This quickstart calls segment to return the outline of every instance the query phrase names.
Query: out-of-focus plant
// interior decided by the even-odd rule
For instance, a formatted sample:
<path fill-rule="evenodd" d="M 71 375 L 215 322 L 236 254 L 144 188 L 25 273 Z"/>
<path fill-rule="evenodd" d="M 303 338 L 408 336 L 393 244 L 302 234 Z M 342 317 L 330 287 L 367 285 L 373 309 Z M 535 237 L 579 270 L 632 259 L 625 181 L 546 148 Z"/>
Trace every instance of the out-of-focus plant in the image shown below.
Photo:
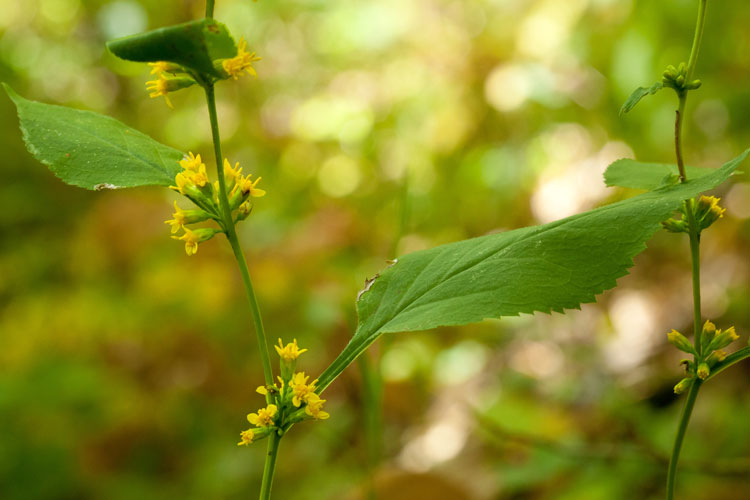
<path fill-rule="evenodd" d="M 681 99 L 676 122 L 677 166 L 652 166 L 625 160 L 616 161 L 607 171 L 607 184 L 647 189 L 647 193 L 554 222 L 461 241 L 405 255 L 391 261 L 390 266 L 368 281 L 356 299 L 358 325 L 349 343 L 317 379 L 296 370 L 297 357 L 304 352 L 295 341 L 274 347 L 281 360 L 276 378 L 271 366 L 269 346 L 246 260 L 235 227 L 250 216 L 254 199 L 266 195 L 254 178 L 222 156 L 214 87 L 221 81 L 239 78 L 243 73 L 256 74 L 252 64 L 259 60 L 242 39 L 237 44 L 225 26 L 213 19 L 214 1 L 207 0 L 205 18 L 111 41 L 107 48 L 119 58 L 151 64 L 154 79 L 146 83 L 151 98 L 164 97 L 170 107 L 169 93 L 197 85 L 204 89 L 212 133 L 216 179 L 213 183 L 200 154 L 186 153 L 161 144 L 113 119 L 99 114 L 29 101 L 4 87 L 16 105 L 28 150 L 65 182 L 92 190 L 158 185 L 177 191 L 195 206 L 185 210 L 176 204 L 172 219 L 167 220 L 174 238 L 184 242 L 187 255 L 194 255 L 202 242 L 224 233 L 237 260 L 254 323 L 265 380 L 256 391 L 265 397 L 266 406 L 246 416 L 252 427 L 240 433 L 239 446 L 269 438 L 260 498 L 269 499 L 281 439 L 297 422 L 328 419 L 321 393 L 361 354 L 384 333 L 413 331 L 535 312 L 563 311 L 594 300 L 597 294 L 616 286 L 648 241 L 663 226 L 673 232 L 688 232 L 693 253 L 693 266 L 696 332 L 694 344 L 673 330 L 668 340 L 695 357 L 685 362 L 689 375 L 675 390 L 689 392 L 669 471 L 668 498 L 672 495 L 677 457 L 690 412 L 701 383 L 749 354 L 750 347 L 728 356 L 721 350 L 737 337 L 732 327 L 719 332 L 709 321 L 700 329 L 698 247 L 700 233 L 724 213 L 715 197 L 697 196 L 727 180 L 750 150 L 716 170 L 684 168 L 680 146 L 681 126 L 687 92 L 701 85 L 692 79 L 705 16 L 705 0 L 701 0 L 698 28 L 689 64 L 666 70 L 663 82 L 635 92 L 622 109 L 628 111 L 643 97 L 671 86 Z M 683 213 L 683 219 L 670 219 L 675 210 Z M 686 172 L 696 174 L 688 182 Z"/>

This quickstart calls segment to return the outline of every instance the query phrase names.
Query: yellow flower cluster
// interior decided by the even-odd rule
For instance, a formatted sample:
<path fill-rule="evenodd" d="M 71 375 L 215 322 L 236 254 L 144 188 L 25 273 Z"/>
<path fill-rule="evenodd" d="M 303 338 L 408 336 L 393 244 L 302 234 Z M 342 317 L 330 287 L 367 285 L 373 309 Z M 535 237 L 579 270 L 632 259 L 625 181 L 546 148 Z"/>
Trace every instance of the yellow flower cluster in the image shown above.
<path fill-rule="evenodd" d="M 317 379 L 308 383 L 310 377 L 303 372 L 293 372 L 296 361 L 300 354 L 304 353 L 308 349 L 300 349 L 296 340 L 285 345 L 279 338 L 279 345 L 274 347 L 280 358 L 282 375 L 278 377 L 278 385 L 260 386 L 255 391 L 265 396 L 267 401 L 267 406 L 247 415 L 247 420 L 256 427 L 241 432 L 239 445 L 246 445 L 280 429 L 285 429 L 289 425 L 310 419 L 323 420 L 327 419 L 331 416 L 322 408 L 326 400 L 320 398 L 317 392 Z"/>
<path fill-rule="evenodd" d="M 696 377 L 702 380 L 708 379 L 713 368 L 726 359 L 727 354 L 723 349 L 740 338 L 733 326 L 723 330 L 717 329 L 711 321 L 706 321 L 702 329 L 700 340 L 700 350 L 682 334 L 674 329 L 667 334 L 668 341 L 677 348 L 694 356 L 694 361 L 684 359 L 682 363 L 686 365 L 689 376 L 681 380 L 674 388 L 675 393 L 680 394 L 688 390 L 692 385 Z"/>
<path fill-rule="evenodd" d="M 252 76 L 257 77 L 257 74 L 251 63 L 262 60 L 261 58 L 256 56 L 255 52 L 249 54 L 246 50 L 247 44 L 243 37 L 241 38 L 238 44 L 237 56 L 222 61 L 222 66 L 225 72 L 231 77 L 236 80 L 242 75 L 243 71 L 247 71 Z"/>
<path fill-rule="evenodd" d="M 156 80 L 146 81 L 146 87 L 150 97 L 155 98 L 163 96 L 168 107 L 172 108 L 174 107 L 168 96 L 168 92 L 173 92 L 194 85 L 196 82 L 191 76 L 185 76 L 175 77 L 171 76 L 167 78 L 167 74 L 185 73 L 185 70 L 179 65 L 163 61 L 148 63 L 152 68 L 150 74 L 156 75 Z"/>
<path fill-rule="evenodd" d="M 175 177 L 175 186 L 169 187 L 192 201 L 200 209 L 190 210 L 182 210 L 175 201 L 173 218 L 164 222 L 171 226 L 172 238 L 185 242 L 185 250 L 188 255 L 194 255 L 198 249 L 198 244 L 212 238 L 215 234 L 226 230 L 221 215 L 222 211 L 219 199 L 220 186 L 218 181 L 210 183 L 205 165 L 199 156 L 190 152 L 179 163 L 182 169 Z M 224 164 L 224 176 L 226 183 L 226 189 L 230 192 L 229 199 L 230 210 L 234 215 L 231 222 L 236 223 L 243 220 L 249 215 L 252 205 L 250 198 L 263 196 L 267 193 L 256 186 L 261 178 L 251 181 L 251 175 L 243 176 L 238 162 L 233 169 L 226 158 Z M 212 219 L 219 223 L 221 229 L 202 228 L 191 230 L 184 226 L 203 221 Z M 181 228 L 185 232 L 180 236 L 174 236 Z"/>

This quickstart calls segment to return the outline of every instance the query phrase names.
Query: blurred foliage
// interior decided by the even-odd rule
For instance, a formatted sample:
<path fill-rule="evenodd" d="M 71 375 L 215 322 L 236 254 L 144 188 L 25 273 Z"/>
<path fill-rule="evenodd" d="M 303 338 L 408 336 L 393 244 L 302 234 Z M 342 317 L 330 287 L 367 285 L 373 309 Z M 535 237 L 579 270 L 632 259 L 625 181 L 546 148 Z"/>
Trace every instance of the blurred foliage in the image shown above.
<path fill-rule="evenodd" d="M 226 156 L 262 178 L 268 192 L 241 231 L 270 336 L 296 339 L 311 351 L 302 359 L 306 373 L 320 373 L 346 343 L 354 324 L 354 298 L 363 281 L 397 254 L 467 237 L 553 220 L 632 194 L 604 187 L 600 173 L 616 157 L 671 163 L 674 98 L 665 92 L 644 101 L 624 119 L 617 110 L 633 88 L 656 81 L 665 67 L 687 58 L 694 25 L 696 1 L 572 0 L 269 1 L 217 0 L 216 16 L 261 56 L 258 79 L 224 83 L 216 91 Z M 249 316 L 230 248 L 219 239 L 206 243 L 192 259 L 167 235 L 174 196 L 161 188 L 92 193 L 63 185 L 25 151 L 11 102 L 2 98 L 0 214 L 0 497 L 12 499 L 83 498 L 246 498 L 257 494 L 265 447 L 235 447 L 246 414 L 263 403 L 253 390 L 263 378 Z M 385 458 L 372 475 L 382 498 L 518 499 L 661 498 L 666 467 L 659 460 L 668 453 L 682 400 L 670 392 L 680 375 L 679 356 L 664 338 L 668 329 L 690 330 L 688 242 L 672 234 L 659 234 L 618 289 L 568 315 L 535 315 L 416 334 L 388 336 L 378 347 L 385 378 Z M 210 132 L 201 91 L 192 88 L 173 95 L 174 111 L 146 95 L 147 66 L 119 61 L 103 49 L 107 39 L 201 17 L 202 1 L 0 0 L 0 78 L 27 98 L 105 112 L 175 148 L 210 155 Z M 711 2 L 697 74 L 704 86 L 690 97 L 685 150 L 688 164 L 716 167 L 750 145 L 750 4 L 742 0 Z M 324 424 L 300 426 L 282 442 L 275 494 L 280 499 L 362 498 L 366 477 L 360 380 L 352 368 L 326 392 L 331 419 Z M 681 500 L 750 498 L 748 427 L 748 363 L 730 369 L 702 390 L 687 438 L 678 485 Z M 750 191 L 747 172 L 719 191 L 729 209 L 726 217 L 704 234 L 704 314 L 722 328 L 735 323 L 744 343 L 750 330 Z"/>

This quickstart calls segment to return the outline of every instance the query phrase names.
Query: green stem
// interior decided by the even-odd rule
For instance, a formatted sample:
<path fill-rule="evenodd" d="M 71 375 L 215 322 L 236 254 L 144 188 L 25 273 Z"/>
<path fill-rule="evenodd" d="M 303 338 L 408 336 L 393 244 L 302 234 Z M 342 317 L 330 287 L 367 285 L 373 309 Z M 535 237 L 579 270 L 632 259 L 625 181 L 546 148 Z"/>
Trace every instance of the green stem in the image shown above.
<path fill-rule="evenodd" d="M 693 212 L 694 201 L 691 199 L 686 201 L 686 211 L 688 224 L 691 255 L 694 334 L 694 344 L 698 353 L 697 360 L 701 358 L 701 307 L 700 284 L 700 254 L 699 250 L 700 234 Z M 678 460 L 686 431 L 702 381 L 696 377 L 691 385 L 680 420 L 670 460 L 667 477 L 667 500 L 673 500 Z M 682 151 L 682 125 L 686 107 L 687 91 L 678 92 L 679 102 L 675 125 L 675 146 L 677 161 L 681 182 L 686 182 L 686 177 Z M 690 81 L 694 73 L 704 30 L 707 0 L 700 0 L 698 16 L 693 43 L 687 69 L 686 80 Z"/>
<path fill-rule="evenodd" d="M 205 17 L 207 18 L 211 18 L 213 17 L 214 5 L 215 1 L 213 0 L 207 0 L 206 4 L 206 8 Z"/>
<path fill-rule="evenodd" d="M 682 445 L 687 428 L 702 381 L 696 378 L 691 386 L 682 412 L 678 429 L 670 459 L 667 478 L 667 500 L 673 500 L 677 466 Z"/>
<path fill-rule="evenodd" d="M 696 65 L 704 30 L 707 0 L 700 0 L 698 16 L 695 30 L 694 37 L 687 69 L 686 80 L 691 81 Z"/>
<path fill-rule="evenodd" d="M 270 434 L 267 450 L 259 500 L 270 500 L 271 496 L 271 491 L 276 462 L 281 436 L 274 432 Z"/>
<path fill-rule="evenodd" d="M 224 229 L 239 266 L 248 301 L 251 309 L 263 368 L 266 385 L 273 385 L 273 376 L 270 362 L 269 349 L 257 300 L 255 295 L 246 260 L 238 239 L 232 218 L 231 211 L 226 191 L 226 185 L 224 177 L 221 147 L 213 84 L 205 85 L 205 90 L 210 120 L 216 160 L 219 189 L 218 196 L 221 208 Z M 270 395 L 266 395 L 267 403 L 271 402 Z"/>

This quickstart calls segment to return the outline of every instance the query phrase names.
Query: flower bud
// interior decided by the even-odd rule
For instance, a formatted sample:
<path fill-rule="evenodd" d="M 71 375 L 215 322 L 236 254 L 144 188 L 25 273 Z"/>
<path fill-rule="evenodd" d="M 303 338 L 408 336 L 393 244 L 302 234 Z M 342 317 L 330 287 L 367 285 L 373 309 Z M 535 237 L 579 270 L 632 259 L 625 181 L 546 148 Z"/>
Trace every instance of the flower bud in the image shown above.
<path fill-rule="evenodd" d="M 706 362 L 710 368 L 721 362 L 727 357 L 727 353 L 723 350 L 716 350 L 709 355 Z"/>
<path fill-rule="evenodd" d="M 243 202 L 239 207 L 237 216 L 236 221 L 243 221 L 248 217 L 252 210 L 253 206 L 251 200 L 246 200 L 248 201 Z"/>
<path fill-rule="evenodd" d="M 684 336 L 680 333 L 673 329 L 667 335 L 669 343 L 670 343 L 682 351 L 690 354 L 697 355 L 697 353 L 692 343 Z"/>
<path fill-rule="evenodd" d="M 676 77 L 675 80 L 676 85 L 681 88 L 684 87 L 685 81 L 685 77 L 681 74 Z"/>
<path fill-rule="evenodd" d="M 698 377 L 702 380 L 706 380 L 710 374 L 710 370 L 708 364 L 705 362 L 699 364 L 696 372 Z"/>
<path fill-rule="evenodd" d="M 688 390 L 692 384 L 693 382 L 693 378 L 683 378 L 679 383 L 674 386 L 674 393 L 677 394 L 682 394 Z"/>
<path fill-rule="evenodd" d="M 701 335 L 701 348 L 703 353 L 709 352 L 708 347 L 716 334 L 716 330 L 715 326 L 711 321 L 707 320 L 704 324 Z"/>
<path fill-rule="evenodd" d="M 685 221 L 671 218 L 661 223 L 664 229 L 670 232 L 677 233 L 688 233 L 689 231 L 688 226 Z"/>
<path fill-rule="evenodd" d="M 707 350 L 712 351 L 722 349 L 730 344 L 734 341 L 738 340 L 739 338 L 735 331 L 735 329 L 733 326 L 723 331 L 719 330 L 718 329 L 715 336 L 709 345 Z"/>

